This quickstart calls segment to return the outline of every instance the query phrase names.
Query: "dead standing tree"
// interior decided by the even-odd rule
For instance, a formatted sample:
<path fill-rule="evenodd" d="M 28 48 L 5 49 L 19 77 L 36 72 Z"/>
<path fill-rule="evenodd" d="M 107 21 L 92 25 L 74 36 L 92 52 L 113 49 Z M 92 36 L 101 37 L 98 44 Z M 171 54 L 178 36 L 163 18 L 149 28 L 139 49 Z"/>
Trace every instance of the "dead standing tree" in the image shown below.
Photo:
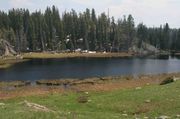
<path fill-rule="evenodd" d="M 7 41 L 3 39 L 0 39 L 0 55 L 3 56 L 12 56 L 17 54 L 12 45 L 9 45 L 11 44 Z"/>

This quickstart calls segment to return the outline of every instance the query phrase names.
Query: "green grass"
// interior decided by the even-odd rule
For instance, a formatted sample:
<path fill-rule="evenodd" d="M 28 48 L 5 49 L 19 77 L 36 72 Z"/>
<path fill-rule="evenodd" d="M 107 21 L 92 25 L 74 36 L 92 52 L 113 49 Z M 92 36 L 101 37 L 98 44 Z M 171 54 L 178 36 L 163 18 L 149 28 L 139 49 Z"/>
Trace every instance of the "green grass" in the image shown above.
<path fill-rule="evenodd" d="M 0 100 L 0 103 L 5 103 L 5 106 L 0 106 L 0 115 L 1 119 L 133 119 L 136 117 L 142 119 L 145 117 L 153 118 L 158 117 L 162 115 L 170 116 L 170 117 L 175 119 L 176 115 L 180 114 L 180 81 L 179 81 L 166 85 L 161 86 L 159 85 L 146 86 L 139 90 L 133 89 L 118 90 L 114 91 L 104 92 L 89 92 L 88 100 L 92 100 L 87 103 L 80 104 L 77 100 L 78 97 L 84 95 L 88 95 L 84 93 L 71 93 L 57 94 L 57 93 L 41 96 L 33 96 L 20 98 L 16 98 L 7 100 Z M 46 112 L 36 111 L 22 103 L 25 100 L 42 105 L 47 107 L 56 112 Z M 149 103 L 145 102 L 147 100 L 151 100 Z M 121 114 L 127 114 L 127 117 Z"/>

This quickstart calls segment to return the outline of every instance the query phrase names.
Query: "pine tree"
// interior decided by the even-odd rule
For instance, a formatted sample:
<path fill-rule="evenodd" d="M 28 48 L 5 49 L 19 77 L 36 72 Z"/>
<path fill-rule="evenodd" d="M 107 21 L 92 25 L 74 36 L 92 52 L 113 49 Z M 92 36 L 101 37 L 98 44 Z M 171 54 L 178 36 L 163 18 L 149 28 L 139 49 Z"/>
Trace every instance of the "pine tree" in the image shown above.
<path fill-rule="evenodd" d="M 142 48 L 142 44 L 143 42 L 147 42 L 147 38 L 148 36 L 147 31 L 147 27 L 142 23 L 140 23 L 137 27 L 137 36 L 139 40 L 138 41 L 138 47 L 141 48 Z"/>
<path fill-rule="evenodd" d="M 63 51 L 68 49 L 74 51 L 78 48 L 86 50 L 107 51 L 117 52 L 122 51 L 129 51 L 129 47 L 130 48 L 135 45 L 140 48 L 143 42 L 153 45 L 157 48 L 161 50 L 179 50 L 180 48 L 179 41 L 180 37 L 179 29 L 171 29 L 167 23 L 163 26 L 149 28 L 142 23 L 135 27 L 134 19 L 131 15 L 125 16 L 121 19 L 115 20 L 114 17 L 110 18 L 104 12 L 97 17 L 94 9 L 87 9 L 83 12 L 78 13 L 73 9 L 69 12 L 64 12 L 61 16 L 57 7 L 54 6 L 46 8 L 45 12 L 37 11 L 31 13 L 26 9 L 12 9 L 7 12 L 0 11 L 0 38 L 3 38 L 9 41 L 15 48 L 18 52 L 31 51 Z"/>

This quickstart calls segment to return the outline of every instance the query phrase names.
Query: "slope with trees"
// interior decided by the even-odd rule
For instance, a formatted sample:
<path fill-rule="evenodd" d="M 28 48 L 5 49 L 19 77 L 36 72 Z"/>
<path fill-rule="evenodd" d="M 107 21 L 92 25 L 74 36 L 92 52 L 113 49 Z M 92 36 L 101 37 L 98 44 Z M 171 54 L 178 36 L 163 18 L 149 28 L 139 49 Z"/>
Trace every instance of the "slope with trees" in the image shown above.
<path fill-rule="evenodd" d="M 97 15 L 94 9 L 86 9 L 84 12 L 78 13 L 73 9 L 69 12 L 66 11 L 60 14 L 58 8 L 52 5 L 52 8 L 48 7 L 47 8 L 44 13 L 40 11 L 37 11 L 30 13 L 28 9 L 12 9 L 7 13 L 0 10 L 0 38 L 5 39 L 11 44 L 18 53 L 22 52 L 35 51 L 67 51 L 65 50 L 74 51 L 77 49 L 85 50 L 98 51 L 117 52 L 128 51 L 134 46 L 141 49 L 143 43 L 151 45 L 160 50 L 167 51 L 173 50 L 174 51 L 180 51 L 180 29 L 171 29 L 167 23 L 158 27 L 148 27 L 141 22 L 136 28 L 133 16 L 131 15 L 125 16 L 121 19 L 116 19 L 104 13 Z"/>

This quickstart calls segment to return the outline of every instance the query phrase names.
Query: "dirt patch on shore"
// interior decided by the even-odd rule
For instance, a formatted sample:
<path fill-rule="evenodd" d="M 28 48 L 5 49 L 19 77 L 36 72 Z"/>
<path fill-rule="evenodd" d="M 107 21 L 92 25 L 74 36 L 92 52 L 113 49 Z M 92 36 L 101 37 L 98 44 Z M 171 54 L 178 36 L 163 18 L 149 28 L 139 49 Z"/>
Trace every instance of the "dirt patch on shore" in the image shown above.
<path fill-rule="evenodd" d="M 61 88 L 57 87 L 46 87 L 42 86 L 44 87 L 40 86 L 28 86 L 26 87 L 19 87 L 12 90 L 0 90 L 0 99 L 9 99 L 19 97 L 34 96 L 39 95 L 37 96 L 42 96 L 47 94 L 58 93 L 62 93 L 66 91 L 64 89 L 60 87 Z"/>

